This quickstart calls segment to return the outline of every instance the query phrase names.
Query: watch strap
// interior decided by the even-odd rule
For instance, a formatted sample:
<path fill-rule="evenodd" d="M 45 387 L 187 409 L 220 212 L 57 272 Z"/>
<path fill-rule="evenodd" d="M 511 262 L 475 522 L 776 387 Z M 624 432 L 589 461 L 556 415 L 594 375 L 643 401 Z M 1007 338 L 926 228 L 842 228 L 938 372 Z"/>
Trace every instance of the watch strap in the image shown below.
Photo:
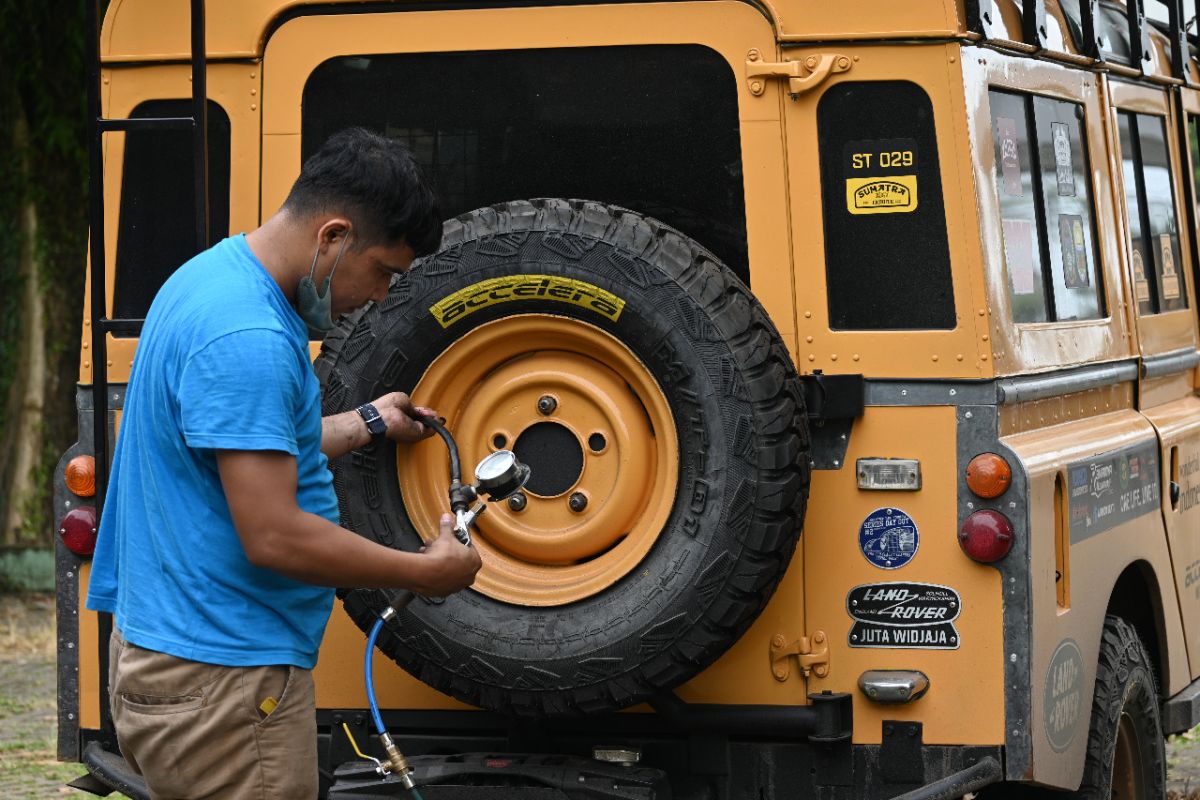
<path fill-rule="evenodd" d="M 376 408 L 372 403 L 365 403 L 354 409 L 364 421 L 373 441 L 379 440 L 384 437 L 387 431 L 387 425 Z"/>

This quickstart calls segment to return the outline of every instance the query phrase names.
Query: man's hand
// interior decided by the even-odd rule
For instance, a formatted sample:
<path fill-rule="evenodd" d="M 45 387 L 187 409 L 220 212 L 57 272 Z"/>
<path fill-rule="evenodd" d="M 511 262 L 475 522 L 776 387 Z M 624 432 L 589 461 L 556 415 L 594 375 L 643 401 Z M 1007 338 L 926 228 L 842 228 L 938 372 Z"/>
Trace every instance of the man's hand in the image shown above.
<path fill-rule="evenodd" d="M 387 438 L 399 442 L 415 442 L 434 435 L 434 430 L 418 421 L 419 417 L 428 416 L 436 418 L 437 414 L 433 409 L 413 405 L 408 395 L 402 392 L 392 392 L 374 400 L 373 404 L 387 427 Z M 365 423 L 356 411 L 352 410 L 323 418 L 321 450 L 330 459 L 334 459 L 370 443 L 371 438 Z"/>
<path fill-rule="evenodd" d="M 425 596 L 444 597 L 472 585 L 482 564 L 479 554 L 475 549 L 464 546 L 453 534 L 454 516 L 444 513 L 440 519 L 438 536 L 422 548 L 420 563 L 423 568 L 419 578 L 419 585 L 414 587 L 415 591 Z"/>
<path fill-rule="evenodd" d="M 392 392 L 374 400 L 373 404 L 387 426 L 387 437 L 398 442 L 415 442 L 433 435 L 434 430 L 418 421 L 419 417 L 437 417 L 436 412 L 432 409 L 413 405 L 409 396 L 402 392 Z"/>

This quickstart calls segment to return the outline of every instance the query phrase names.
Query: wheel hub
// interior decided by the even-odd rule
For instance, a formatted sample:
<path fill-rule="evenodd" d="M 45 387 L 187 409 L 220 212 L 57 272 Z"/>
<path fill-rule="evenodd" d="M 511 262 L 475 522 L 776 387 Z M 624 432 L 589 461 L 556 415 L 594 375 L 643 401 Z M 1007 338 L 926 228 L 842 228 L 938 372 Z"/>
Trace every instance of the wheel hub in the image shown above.
<path fill-rule="evenodd" d="M 601 591 L 631 571 L 655 543 L 674 503 L 678 468 L 677 437 L 669 405 L 651 374 L 626 346 L 599 328 L 573 319 L 547 315 L 521 315 L 494 321 L 466 333 L 431 364 L 411 394 L 443 413 L 461 448 L 463 464 L 471 464 L 497 449 L 511 448 L 532 470 L 522 502 L 493 504 L 479 519 L 475 541 L 484 564 L 473 588 L 498 600 L 535 607 L 573 602 Z M 398 472 L 407 510 L 417 530 L 428 538 L 446 507 L 445 452 L 438 442 L 426 441 L 398 448 Z"/>

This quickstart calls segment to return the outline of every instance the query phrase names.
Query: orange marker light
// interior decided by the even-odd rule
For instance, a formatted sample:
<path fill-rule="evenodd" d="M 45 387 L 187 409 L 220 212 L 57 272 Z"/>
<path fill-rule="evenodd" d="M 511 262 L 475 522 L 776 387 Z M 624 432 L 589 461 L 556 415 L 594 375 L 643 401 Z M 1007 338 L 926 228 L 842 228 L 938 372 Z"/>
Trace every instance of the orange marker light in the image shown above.
<path fill-rule="evenodd" d="M 1010 487 L 1012 474 L 1010 466 L 1002 457 L 994 453 L 983 453 L 972 459 L 966 470 L 966 481 L 969 489 L 978 496 L 984 498 L 994 498 L 1003 494 Z"/>
<path fill-rule="evenodd" d="M 65 481 L 69 490 L 80 497 L 92 497 L 95 493 L 95 464 L 94 457 L 89 455 L 82 455 L 72 458 L 65 470 Z"/>

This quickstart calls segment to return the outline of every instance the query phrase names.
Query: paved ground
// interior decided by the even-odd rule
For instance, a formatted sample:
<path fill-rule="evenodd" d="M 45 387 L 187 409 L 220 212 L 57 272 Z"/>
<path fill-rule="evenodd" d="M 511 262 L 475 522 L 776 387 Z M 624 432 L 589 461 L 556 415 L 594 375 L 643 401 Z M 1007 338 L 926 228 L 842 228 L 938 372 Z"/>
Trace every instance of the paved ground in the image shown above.
<path fill-rule="evenodd" d="M 7 800 L 30 800 L 66 796 L 84 798 L 88 796 L 62 785 L 82 773 L 79 765 L 59 764 L 55 758 L 55 737 L 56 733 L 53 598 L 46 595 L 18 596 L 0 595 L 0 798 Z"/>
<path fill-rule="evenodd" d="M 84 800 L 92 795 L 66 788 L 63 784 L 83 773 L 79 764 L 59 764 L 55 759 L 56 693 L 54 666 L 54 620 L 53 597 L 44 595 L 0 595 L 0 800 L 41 800 L 45 798 L 72 797 Z M 1171 800 L 1200 800 L 1200 727 L 1187 734 L 1172 738 L 1167 747 L 1169 779 L 1167 796 Z"/>

